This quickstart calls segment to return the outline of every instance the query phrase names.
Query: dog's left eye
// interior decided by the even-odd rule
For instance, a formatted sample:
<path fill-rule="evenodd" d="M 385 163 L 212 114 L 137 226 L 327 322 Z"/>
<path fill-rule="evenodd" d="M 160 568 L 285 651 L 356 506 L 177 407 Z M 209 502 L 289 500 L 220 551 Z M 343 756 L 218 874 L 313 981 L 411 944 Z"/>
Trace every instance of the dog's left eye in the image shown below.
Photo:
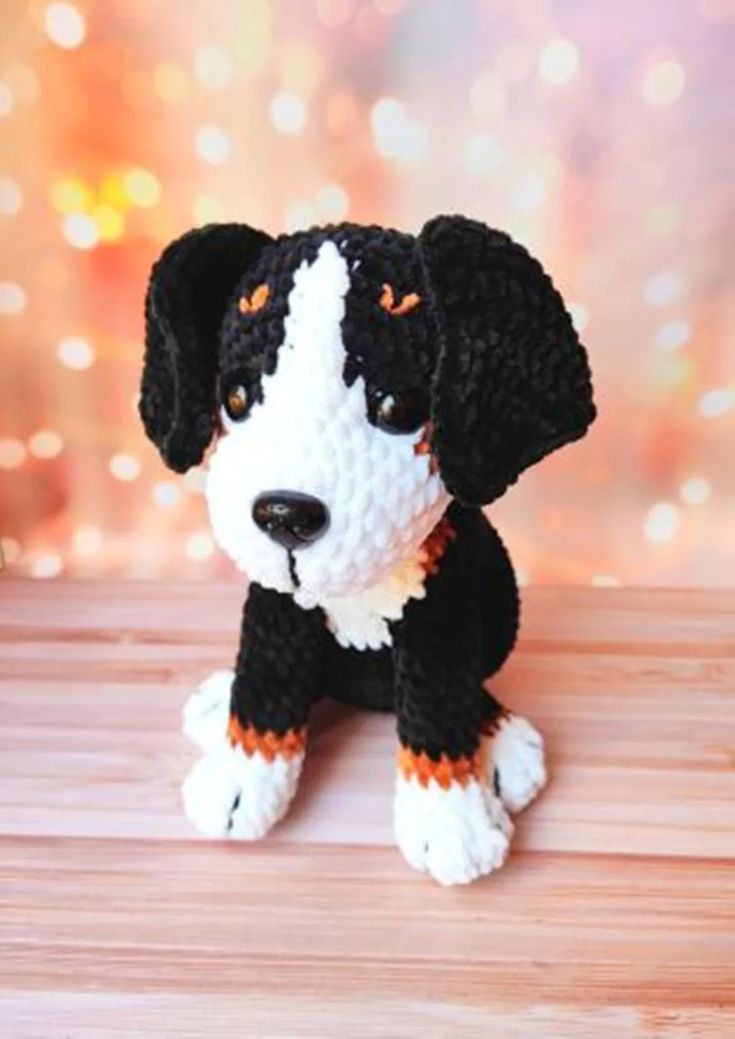
<path fill-rule="evenodd" d="M 250 407 L 250 399 L 247 391 L 244 385 L 240 384 L 234 384 L 228 388 L 223 400 L 223 404 L 226 412 L 230 419 L 234 421 L 241 421 L 246 417 Z"/>
<path fill-rule="evenodd" d="M 378 428 L 388 433 L 397 434 L 406 434 L 417 431 L 428 419 L 428 403 L 423 394 L 416 392 L 386 393 L 377 401 L 374 410 L 375 422 Z"/>

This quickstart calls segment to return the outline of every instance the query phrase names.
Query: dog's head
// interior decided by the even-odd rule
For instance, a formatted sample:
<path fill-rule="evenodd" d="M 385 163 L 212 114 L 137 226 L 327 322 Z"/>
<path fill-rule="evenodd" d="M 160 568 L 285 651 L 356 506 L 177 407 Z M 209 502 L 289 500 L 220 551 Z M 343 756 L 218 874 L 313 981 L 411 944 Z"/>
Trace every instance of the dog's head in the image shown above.
<path fill-rule="evenodd" d="M 537 261 L 506 235 L 463 217 L 437 217 L 417 237 L 381 228 L 342 224 L 274 239 L 244 225 L 214 225 L 190 232 L 168 247 L 153 269 L 146 304 L 146 353 L 140 410 L 147 432 L 170 467 L 181 472 L 200 462 L 214 438 L 206 494 L 218 543 L 255 581 L 284 592 L 300 588 L 313 597 L 349 595 L 377 583 L 417 550 L 453 497 L 466 504 L 485 504 L 500 496 L 521 471 L 556 448 L 583 435 L 595 415 L 587 358 L 559 295 Z"/>

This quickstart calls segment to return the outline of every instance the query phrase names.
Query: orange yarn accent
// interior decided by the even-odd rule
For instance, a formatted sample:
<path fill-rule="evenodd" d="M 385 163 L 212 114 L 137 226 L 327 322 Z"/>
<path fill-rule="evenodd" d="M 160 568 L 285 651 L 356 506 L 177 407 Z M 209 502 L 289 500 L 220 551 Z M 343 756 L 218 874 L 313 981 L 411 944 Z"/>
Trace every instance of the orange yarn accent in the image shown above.
<path fill-rule="evenodd" d="M 433 760 L 424 752 L 417 754 L 407 747 L 401 746 L 398 752 L 398 768 L 404 778 L 409 780 L 414 776 L 422 786 L 426 787 L 432 779 L 443 789 L 447 790 L 454 782 L 465 788 L 474 779 L 480 779 L 481 769 L 478 755 L 453 759 L 443 753 L 438 761 Z"/>
<path fill-rule="evenodd" d="M 457 532 L 445 517 L 440 520 L 422 544 L 419 551 L 420 564 L 428 575 L 433 575 L 437 573 L 439 568 L 439 562 L 449 542 L 457 538 Z"/>
<path fill-rule="evenodd" d="M 272 731 L 259 732 L 252 726 L 243 726 L 235 716 L 231 715 L 228 724 L 227 736 L 232 746 L 240 746 L 248 757 L 258 753 L 270 763 L 278 756 L 290 761 L 293 757 L 303 754 L 306 742 L 306 728 L 288 730 L 284 735 L 279 735 Z"/>
<path fill-rule="evenodd" d="M 393 316 L 401 316 L 416 308 L 421 303 L 421 298 L 418 294 L 414 292 L 404 295 L 400 302 L 396 305 L 393 287 L 388 283 L 384 283 L 382 287 L 383 291 L 380 298 L 379 303 L 381 307 Z"/>
<path fill-rule="evenodd" d="M 255 288 L 249 297 L 244 296 L 239 299 L 239 309 L 242 314 L 252 313 L 261 309 L 265 306 L 270 294 L 270 290 L 268 284 L 264 283 Z"/>
<path fill-rule="evenodd" d="M 421 439 L 414 445 L 414 454 L 418 456 L 429 455 L 430 472 L 433 474 L 438 471 L 438 463 L 436 458 L 432 452 L 431 443 L 433 432 L 433 425 L 430 420 L 424 425 Z"/>

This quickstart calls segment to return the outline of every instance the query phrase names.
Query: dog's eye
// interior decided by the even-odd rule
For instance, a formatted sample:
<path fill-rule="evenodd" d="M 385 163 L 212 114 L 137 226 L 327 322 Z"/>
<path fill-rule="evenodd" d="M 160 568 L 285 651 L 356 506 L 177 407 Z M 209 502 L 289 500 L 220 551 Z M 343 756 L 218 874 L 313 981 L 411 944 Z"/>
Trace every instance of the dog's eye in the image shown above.
<path fill-rule="evenodd" d="M 250 314 L 260 310 L 265 306 L 270 294 L 270 289 L 267 283 L 262 283 L 255 288 L 249 296 L 242 296 L 239 301 L 239 309 L 242 314 Z"/>
<path fill-rule="evenodd" d="M 235 421 L 240 421 L 246 417 L 250 407 L 250 400 L 245 386 L 241 384 L 235 384 L 228 388 L 223 403 L 228 416 Z"/>
<path fill-rule="evenodd" d="M 407 314 L 418 306 L 421 302 L 421 298 L 417 293 L 413 292 L 407 294 L 402 297 L 399 302 L 396 302 L 393 286 L 388 283 L 384 283 L 382 287 L 382 293 L 379 300 L 380 306 L 387 312 L 393 316 L 401 316 Z"/>
<path fill-rule="evenodd" d="M 398 434 L 405 434 L 417 431 L 428 419 L 428 404 L 424 395 L 416 392 L 403 392 L 401 393 L 388 393 L 378 400 L 375 407 L 375 420 L 377 427 L 387 433 Z"/>

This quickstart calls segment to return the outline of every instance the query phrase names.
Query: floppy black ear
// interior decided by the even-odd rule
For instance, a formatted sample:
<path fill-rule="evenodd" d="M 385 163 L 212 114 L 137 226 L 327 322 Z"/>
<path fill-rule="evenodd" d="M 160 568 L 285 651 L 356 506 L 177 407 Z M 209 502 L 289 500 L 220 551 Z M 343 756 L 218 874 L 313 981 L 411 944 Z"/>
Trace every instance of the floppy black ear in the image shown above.
<path fill-rule="evenodd" d="M 239 223 L 206 226 L 186 233 L 167 247 L 152 269 L 145 305 L 146 347 L 139 409 L 148 436 L 155 443 L 168 466 L 182 473 L 201 461 L 215 430 L 215 392 L 219 331 L 225 308 L 237 283 L 265 245 L 273 240 L 266 234 Z"/>
<path fill-rule="evenodd" d="M 442 477 L 449 491 L 465 504 L 485 504 L 500 496 L 524 469 L 563 444 L 581 437 L 595 417 L 588 360 L 561 298 L 539 263 L 508 236 L 462 216 L 440 216 L 428 222 L 417 239 L 429 297 L 439 330 L 439 352 L 432 393 L 433 449 L 437 456 Z"/>

